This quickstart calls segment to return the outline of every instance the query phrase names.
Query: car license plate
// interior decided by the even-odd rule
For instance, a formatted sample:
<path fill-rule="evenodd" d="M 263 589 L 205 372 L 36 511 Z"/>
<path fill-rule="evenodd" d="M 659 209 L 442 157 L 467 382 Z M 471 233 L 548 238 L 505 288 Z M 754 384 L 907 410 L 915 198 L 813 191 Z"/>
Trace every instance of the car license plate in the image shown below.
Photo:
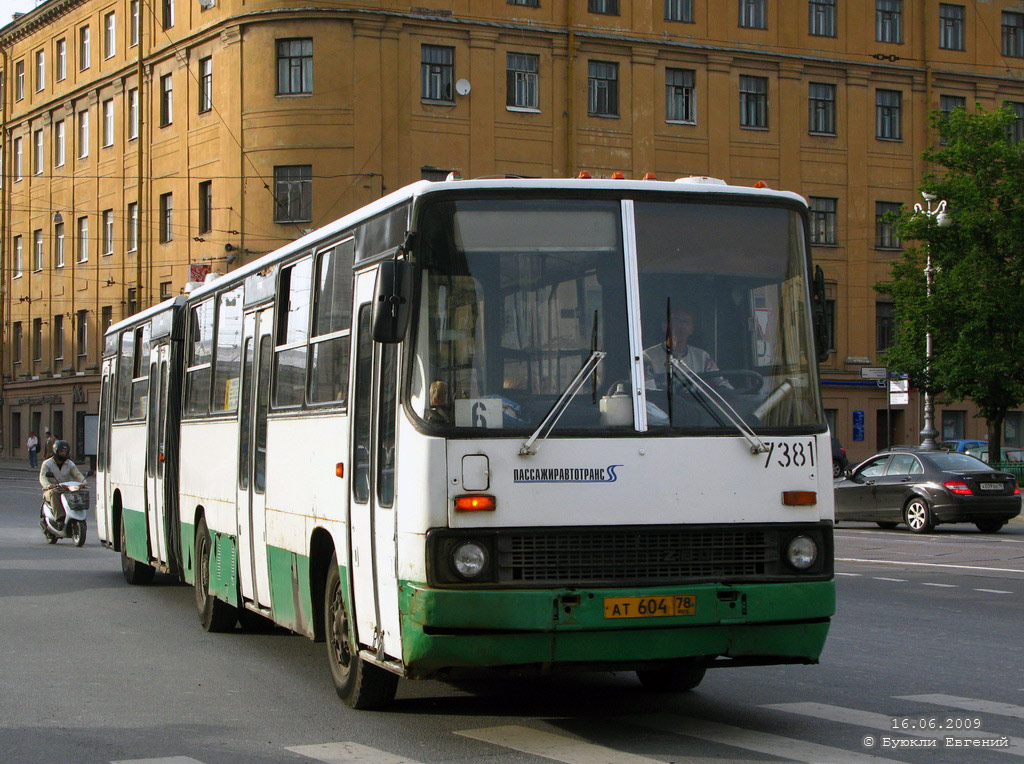
<path fill-rule="evenodd" d="M 1002 490 L 1004 486 L 1000 483 L 984 482 L 980 483 L 980 490 L 993 491 Z"/>
<path fill-rule="evenodd" d="M 682 616 L 696 615 L 696 595 L 684 594 L 641 597 L 606 597 L 603 602 L 604 618 L 640 618 Z"/>

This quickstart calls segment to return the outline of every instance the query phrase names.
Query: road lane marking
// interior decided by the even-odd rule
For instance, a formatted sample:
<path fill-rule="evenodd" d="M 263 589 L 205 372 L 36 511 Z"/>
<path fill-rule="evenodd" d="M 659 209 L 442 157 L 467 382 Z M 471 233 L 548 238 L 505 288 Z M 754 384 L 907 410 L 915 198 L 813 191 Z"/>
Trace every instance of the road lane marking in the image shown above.
<path fill-rule="evenodd" d="M 978 588 L 973 591 L 988 593 L 999 594 L 1013 594 L 1013 592 L 1004 590 L 999 590 L 987 589 Z"/>
<path fill-rule="evenodd" d="M 357 763 L 374 764 L 422 764 L 416 760 L 400 756 L 384 751 L 352 742 L 336 742 L 330 743 L 287 747 L 286 750 L 326 764 L 353 764 Z"/>
<path fill-rule="evenodd" d="M 929 739 L 940 739 L 948 737 L 994 740 L 1008 739 L 1010 747 L 994 749 L 1002 752 L 1017 756 L 1024 756 L 1024 738 L 1020 738 L 974 730 L 962 730 L 893 729 L 893 716 L 818 703 L 790 703 L 766 705 L 762 707 L 829 721 L 860 726 L 895 735 L 911 736 Z"/>
<path fill-rule="evenodd" d="M 758 731 L 723 724 L 703 719 L 696 719 L 656 713 L 640 716 L 619 717 L 618 720 L 660 731 L 692 737 L 715 743 L 811 764 L 826 762 L 830 764 L 896 764 L 894 760 Z"/>
<path fill-rule="evenodd" d="M 931 563 L 904 561 L 899 561 L 853 558 L 835 558 L 835 562 L 846 562 L 865 563 L 887 565 L 894 565 L 917 566 L 984 571 L 1014 573 L 1024 573 L 1024 569 L 1012 569 L 962 565 Z"/>
<path fill-rule="evenodd" d="M 861 577 L 862 574 L 856 573 L 840 572 L 836 572 L 835 575 L 838 576 L 857 577 Z"/>
<path fill-rule="evenodd" d="M 190 757 L 182 756 L 176 756 L 172 757 L 156 758 L 112 761 L 111 764 L 202 764 L 204 763 Z"/>
<path fill-rule="evenodd" d="M 922 582 L 922 586 L 928 586 L 946 588 L 960 588 L 956 585 L 939 583 Z"/>
<path fill-rule="evenodd" d="M 940 694 L 922 694 L 918 695 L 896 696 L 901 700 L 911 700 L 964 710 L 1010 717 L 1024 719 L 1024 707 L 1005 703 Z"/>
<path fill-rule="evenodd" d="M 904 579 L 893 578 L 883 577 L 872 577 L 876 580 L 894 582 L 908 582 L 908 580 Z"/>
<path fill-rule="evenodd" d="M 866 529 L 861 530 L 849 528 L 835 533 L 834 538 L 844 538 L 846 533 L 853 534 L 848 538 L 867 535 L 872 536 L 872 542 L 883 542 L 897 544 L 915 544 L 919 545 L 932 544 L 966 543 L 979 544 L 989 543 L 1004 544 L 1024 544 L 1024 540 L 1020 540 L 1009 538 L 980 538 L 979 534 L 963 535 L 962 534 L 933 536 L 928 540 L 923 539 L 909 538 L 905 535 L 889 535 L 889 531 Z"/>
<path fill-rule="evenodd" d="M 585 742 L 519 725 L 502 726 L 456 731 L 454 734 L 478 740 L 502 747 L 568 764 L 593 764 L 597 762 L 604 764 L 666 764 L 661 760 L 653 759 Z"/>

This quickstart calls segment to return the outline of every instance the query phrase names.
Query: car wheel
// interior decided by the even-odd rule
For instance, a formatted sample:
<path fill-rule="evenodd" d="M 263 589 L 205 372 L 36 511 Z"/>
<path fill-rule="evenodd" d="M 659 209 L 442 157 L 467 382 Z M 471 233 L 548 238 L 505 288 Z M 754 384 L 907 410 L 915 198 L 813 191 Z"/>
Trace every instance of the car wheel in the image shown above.
<path fill-rule="evenodd" d="M 843 475 L 843 467 L 841 463 L 837 460 L 833 460 L 833 478 L 837 478 Z"/>
<path fill-rule="evenodd" d="M 975 524 L 979 531 L 983 533 L 996 533 L 1005 525 L 1005 521 L 1001 520 L 982 520 L 980 521 L 976 521 Z"/>
<path fill-rule="evenodd" d="M 889 521 L 877 521 L 876 523 L 878 527 L 883 529 L 890 530 L 896 528 L 899 522 Z"/>
<path fill-rule="evenodd" d="M 904 520 L 910 530 L 915 533 L 927 533 L 932 531 L 935 525 L 934 518 L 932 513 L 926 501 L 919 497 L 913 497 L 906 505 L 904 509 Z"/>

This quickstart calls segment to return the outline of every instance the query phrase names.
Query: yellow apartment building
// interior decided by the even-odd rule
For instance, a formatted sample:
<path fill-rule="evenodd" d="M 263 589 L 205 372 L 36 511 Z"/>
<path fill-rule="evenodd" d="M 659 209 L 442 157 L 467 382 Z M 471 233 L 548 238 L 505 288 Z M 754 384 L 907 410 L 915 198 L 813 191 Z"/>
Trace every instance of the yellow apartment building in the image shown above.
<path fill-rule="evenodd" d="M 661 179 L 700 174 L 797 191 L 812 202 L 813 257 L 826 271 L 835 349 L 822 367 L 825 403 L 833 428 L 856 459 L 886 442 L 885 392 L 861 372 L 876 367 L 893 329 L 892 308 L 871 287 L 886 277 L 901 245 L 880 217 L 891 208 L 914 203 L 924 167 L 920 152 L 932 142 L 928 111 L 1010 103 L 1024 118 L 1024 2 L 908 0 L 391 0 L 49 0 L 0 29 L 3 80 L 2 185 L 0 196 L 3 290 L 0 302 L 0 429 L 5 455 L 24 456 L 27 434 L 49 427 L 87 456 L 97 412 L 102 331 L 113 322 L 184 290 L 188 282 L 237 266 L 404 184 L 458 170 L 466 177 L 494 175 L 552 176 L 656 173 Z M 967 404 L 939 404 L 936 421 L 945 438 L 983 436 L 984 427 Z M 915 442 L 922 423 L 915 395 L 908 406 L 892 408 L 892 442 Z M 1006 423 L 1009 443 L 1022 443 L 1024 423 L 1015 411 Z"/>

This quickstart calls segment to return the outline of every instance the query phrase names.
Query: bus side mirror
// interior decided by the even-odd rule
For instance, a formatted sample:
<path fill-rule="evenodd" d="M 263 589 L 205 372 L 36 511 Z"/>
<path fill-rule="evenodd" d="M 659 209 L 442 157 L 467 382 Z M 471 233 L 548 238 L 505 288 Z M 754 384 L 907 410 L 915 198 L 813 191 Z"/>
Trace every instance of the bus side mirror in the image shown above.
<path fill-rule="evenodd" d="M 374 341 L 387 344 L 399 343 L 403 340 L 409 322 L 412 291 L 412 276 L 410 264 L 404 260 L 387 260 L 380 264 L 377 275 L 373 307 L 372 326 L 372 336 Z"/>
<path fill-rule="evenodd" d="M 823 363 L 828 359 L 830 350 L 828 319 L 826 308 L 825 283 L 823 269 L 819 266 L 815 266 L 811 293 L 812 305 L 813 329 L 818 363 Z"/>

